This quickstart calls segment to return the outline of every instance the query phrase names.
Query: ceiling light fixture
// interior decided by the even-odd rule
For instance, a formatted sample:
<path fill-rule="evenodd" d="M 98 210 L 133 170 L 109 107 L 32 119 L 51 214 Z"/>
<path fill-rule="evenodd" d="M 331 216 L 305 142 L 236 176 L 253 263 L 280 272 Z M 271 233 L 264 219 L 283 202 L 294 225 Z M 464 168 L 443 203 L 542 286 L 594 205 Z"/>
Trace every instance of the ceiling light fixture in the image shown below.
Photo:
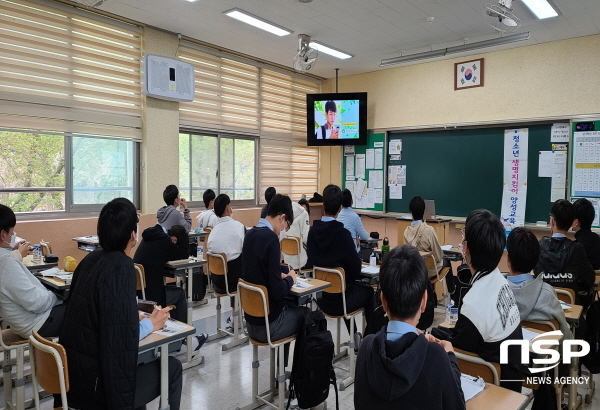
<path fill-rule="evenodd" d="M 223 12 L 223 14 L 238 20 L 269 32 L 279 36 L 283 36 L 288 35 L 293 33 L 293 31 L 261 18 L 238 8 L 234 8 L 227 11 Z"/>
<path fill-rule="evenodd" d="M 558 9 L 550 0 L 523 0 L 523 3 L 536 15 L 538 19 L 544 19 L 559 16 Z"/>
<path fill-rule="evenodd" d="M 325 53 L 340 59 L 347 59 L 353 57 L 353 55 L 324 44 L 320 43 L 316 41 L 311 41 L 309 45 L 312 48 L 314 48 L 321 52 Z"/>
<path fill-rule="evenodd" d="M 464 52 L 476 50 L 484 48 L 502 45 L 520 41 L 528 40 L 530 37 L 530 32 L 496 38 L 479 42 L 465 44 L 458 46 L 450 47 L 443 49 L 419 53 L 391 58 L 382 60 L 379 67 L 382 67 L 409 62 L 446 56 L 446 55 Z"/>

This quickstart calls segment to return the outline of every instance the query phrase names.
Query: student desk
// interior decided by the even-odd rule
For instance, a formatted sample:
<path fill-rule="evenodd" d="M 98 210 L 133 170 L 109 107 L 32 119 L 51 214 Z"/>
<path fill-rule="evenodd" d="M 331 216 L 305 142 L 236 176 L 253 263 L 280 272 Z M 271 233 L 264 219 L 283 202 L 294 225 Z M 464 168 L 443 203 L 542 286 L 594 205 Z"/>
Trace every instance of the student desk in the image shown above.
<path fill-rule="evenodd" d="M 186 288 L 188 315 L 188 324 L 193 325 L 193 268 L 201 266 L 207 263 L 205 259 L 200 260 L 194 259 L 185 259 L 181 260 L 167 262 L 165 266 L 165 276 L 172 277 L 187 277 Z M 192 359 L 193 353 L 191 346 L 193 346 L 191 333 L 187 338 L 187 361 L 183 365 L 183 370 L 194 366 L 204 364 L 204 357 L 202 356 Z"/>
<path fill-rule="evenodd" d="M 450 229 L 450 223 L 453 219 L 427 219 L 426 222 L 429 226 L 433 227 L 434 229 L 440 245 L 444 245 L 448 243 L 449 239 Z M 396 219 L 398 222 L 398 246 L 403 245 L 404 243 L 404 232 L 407 227 L 411 225 L 413 219 L 408 219 L 405 217 L 397 217 Z"/>
<path fill-rule="evenodd" d="M 579 305 L 571 304 L 570 303 L 570 308 L 565 310 L 564 311 L 567 322 L 573 327 L 577 327 L 580 318 L 582 314 L 583 307 Z"/>
<path fill-rule="evenodd" d="M 204 241 L 205 237 L 211 232 L 201 231 L 199 232 L 191 231 L 188 234 L 190 243 L 194 242 L 195 241 L 200 242 Z"/>
<path fill-rule="evenodd" d="M 146 363 L 155 360 L 160 356 L 160 366 L 161 370 L 160 383 L 160 401 L 159 410 L 165 410 L 169 409 L 168 398 L 169 383 L 168 376 L 168 362 L 169 344 L 182 340 L 186 337 L 191 338 L 197 329 L 191 326 L 187 326 L 185 329 L 171 336 L 160 335 L 152 333 L 139 342 L 138 357 L 138 363 Z"/>
<path fill-rule="evenodd" d="M 30 272 L 34 273 L 38 272 L 58 266 L 58 262 L 51 263 L 47 263 L 42 261 L 41 263 L 35 263 L 30 256 L 28 256 L 23 259 L 23 264 L 27 267 Z"/>
<path fill-rule="evenodd" d="M 73 241 L 77 242 L 78 249 L 87 252 L 92 252 L 97 249 L 100 249 L 99 240 L 97 235 L 89 235 L 80 237 L 72 238 Z"/>
<path fill-rule="evenodd" d="M 488 383 L 486 383 L 484 390 L 479 394 L 466 402 L 466 410 L 521 410 L 525 408 L 528 403 L 528 397 L 522 394 Z"/>
<path fill-rule="evenodd" d="M 324 281 L 312 278 L 304 279 L 313 286 L 302 289 L 298 289 L 292 288 L 289 294 L 284 298 L 286 303 L 287 304 L 293 306 L 301 306 L 305 305 L 309 302 L 310 296 L 314 294 L 317 299 L 322 291 L 327 288 L 331 287 L 331 283 Z"/>

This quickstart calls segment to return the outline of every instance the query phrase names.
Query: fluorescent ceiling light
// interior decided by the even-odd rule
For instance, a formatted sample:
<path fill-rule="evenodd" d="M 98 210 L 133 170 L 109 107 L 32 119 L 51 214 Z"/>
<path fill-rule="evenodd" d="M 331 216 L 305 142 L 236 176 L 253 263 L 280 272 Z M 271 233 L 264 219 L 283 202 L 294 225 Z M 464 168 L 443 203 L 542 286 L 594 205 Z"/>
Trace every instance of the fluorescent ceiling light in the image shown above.
<path fill-rule="evenodd" d="M 237 8 L 235 8 L 222 13 L 228 16 L 256 27 L 272 33 L 279 36 L 283 36 L 288 35 L 294 32 L 281 26 L 275 24 L 259 17 Z"/>
<path fill-rule="evenodd" d="M 315 41 L 311 41 L 309 45 L 312 48 L 314 48 L 321 52 L 325 53 L 340 59 L 347 59 L 353 57 L 353 55 L 347 53 L 342 51 L 323 44 Z"/>
<path fill-rule="evenodd" d="M 527 7 L 536 15 L 538 19 L 544 19 L 558 16 L 558 13 L 553 5 L 547 0 L 523 0 Z"/>
<path fill-rule="evenodd" d="M 383 59 L 380 64 L 380 67 L 427 59 L 445 56 L 451 54 L 477 50 L 489 47 L 498 46 L 529 39 L 531 33 L 527 32 L 492 39 L 458 46 L 450 47 L 443 49 L 403 56 L 386 59 Z"/>

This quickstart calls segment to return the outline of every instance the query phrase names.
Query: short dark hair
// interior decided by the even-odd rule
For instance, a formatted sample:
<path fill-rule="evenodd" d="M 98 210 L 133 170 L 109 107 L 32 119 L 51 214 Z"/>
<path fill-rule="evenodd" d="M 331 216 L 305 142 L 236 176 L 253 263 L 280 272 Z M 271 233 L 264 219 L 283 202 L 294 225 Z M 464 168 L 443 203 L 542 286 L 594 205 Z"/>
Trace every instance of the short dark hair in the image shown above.
<path fill-rule="evenodd" d="M 264 196 L 267 204 L 269 204 L 272 199 L 276 193 L 276 189 L 273 187 L 268 187 L 265 191 L 265 192 Z"/>
<path fill-rule="evenodd" d="M 230 203 L 231 202 L 229 196 L 225 194 L 219 194 L 216 198 L 214 202 L 214 211 L 217 217 L 222 217 L 224 213 L 226 208 Z"/>
<path fill-rule="evenodd" d="M 575 219 L 579 220 L 580 227 L 586 229 L 590 229 L 595 218 L 595 209 L 592 203 L 588 199 L 584 198 L 581 198 L 574 202 L 573 206 L 575 214 Z"/>
<path fill-rule="evenodd" d="M 324 109 L 325 113 L 330 112 L 328 111 L 337 112 L 337 108 L 335 102 L 331 100 L 330 100 L 326 102 Z"/>
<path fill-rule="evenodd" d="M 353 200 L 351 191 L 348 189 L 344 189 L 342 192 L 342 206 L 345 207 L 351 207 L 353 203 Z"/>
<path fill-rule="evenodd" d="M 386 299 L 389 312 L 393 317 L 401 320 L 405 320 L 413 317 L 418 313 L 423 295 L 427 291 L 428 283 L 428 278 L 427 269 L 423 258 L 415 247 L 407 245 L 403 245 L 393 249 L 383 260 L 380 271 L 379 280 L 379 285 Z"/>
<path fill-rule="evenodd" d="M 479 209 L 471 212 L 466 219 L 465 230 L 465 236 L 471 260 L 471 265 L 478 271 L 483 271 L 488 272 L 494 270 L 498 265 L 502 256 L 506 241 L 504 226 L 498 217 L 491 212 L 485 209 Z"/>
<path fill-rule="evenodd" d="M 575 212 L 574 207 L 572 203 L 564 199 L 560 199 L 555 201 L 551 208 L 551 215 L 554 219 L 558 229 L 566 231 L 570 229 L 572 225 L 575 218 Z"/>
<path fill-rule="evenodd" d="M 506 247 L 507 249 L 511 267 L 514 272 L 524 273 L 528 273 L 532 271 L 536 265 L 538 261 L 540 253 L 540 248 L 538 240 L 530 229 L 523 227 L 517 227 L 511 231 L 507 239 Z"/>
<path fill-rule="evenodd" d="M 413 216 L 413 220 L 422 220 L 424 216 L 425 207 L 425 203 L 422 197 L 418 196 L 414 196 L 409 203 L 409 210 Z"/>
<path fill-rule="evenodd" d="M 306 206 L 306 211 L 310 216 L 310 203 L 305 199 L 303 198 L 298 201 L 298 204 L 302 206 Z"/>
<path fill-rule="evenodd" d="M 179 194 L 179 191 L 176 185 L 168 185 L 163 192 L 163 198 L 167 206 L 169 205 L 173 205 L 175 201 Z"/>
<path fill-rule="evenodd" d="M 97 226 L 97 233 L 100 247 L 107 252 L 114 251 L 124 251 L 130 241 L 132 232 L 137 232 L 137 225 L 139 221 L 136 209 L 132 202 L 126 198 L 116 198 L 107 203 L 102 209 L 99 216 Z"/>
<path fill-rule="evenodd" d="M 0 231 L 5 231 L 7 232 L 16 225 L 16 218 L 15 214 L 12 209 L 7 206 L 0 204 Z"/>
<path fill-rule="evenodd" d="M 268 206 L 267 216 L 274 218 L 281 214 L 285 215 L 287 221 L 291 224 L 293 220 L 293 213 L 291 200 L 288 195 L 275 194 L 272 198 Z"/>
<path fill-rule="evenodd" d="M 179 225 L 173 225 L 168 231 L 168 235 L 172 237 L 177 237 L 177 246 L 180 248 L 189 250 L 189 235 L 188 231 L 183 226 Z"/>
<path fill-rule="evenodd" d="M 210 204 L 211 201 L 215 200 L 216 195 L 214 191 L 212 189 L 208 189 L 204 191 L 203 196 L 203 201 L 205 205 L 206 208 L 208 208 Z"/>
<path fill-rule="evenodd" d="M 329 184 L 324 188 L 323 193 L 323 200 L 324 210 L 326 215 L 336 215 L 339 211 L 342 204 L 342 198 L 343 198 L 341 190 L 338 186 L 333 184 Z"/>

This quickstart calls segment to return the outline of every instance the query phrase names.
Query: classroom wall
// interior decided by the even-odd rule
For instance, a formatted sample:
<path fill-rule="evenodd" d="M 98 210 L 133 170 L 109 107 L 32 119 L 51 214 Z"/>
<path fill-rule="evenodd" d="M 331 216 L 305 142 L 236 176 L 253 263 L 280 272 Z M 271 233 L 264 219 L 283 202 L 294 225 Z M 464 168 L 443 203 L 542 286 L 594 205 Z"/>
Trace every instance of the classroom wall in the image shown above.
<path fill-rule="evenodd" d="M 594 35 L 440 61 L 418 64 L 339 78 L 339 92 L 368 92 L 368 128 L 372 129 L 482 122 L 563 116 L 567 117 L 579 115 L 600 113 L 600 52 L 600 35 Z M 485 83 L 483 87 L 454 91 L 454 63 L 484 57 Z M 329 79 L 322 86 L 323 93 L 335 89 L 335 79 Z"/>
<path fill-rule="evenodd" d="M 324 147 L 319 147 L 319 166 L 318 191 L 321 195 L 323 190 L 328 184 L 335 184 L 341 187 L 342 173 L 342 159 L 343 147 L 337 146 L 326 146 Z"/>

